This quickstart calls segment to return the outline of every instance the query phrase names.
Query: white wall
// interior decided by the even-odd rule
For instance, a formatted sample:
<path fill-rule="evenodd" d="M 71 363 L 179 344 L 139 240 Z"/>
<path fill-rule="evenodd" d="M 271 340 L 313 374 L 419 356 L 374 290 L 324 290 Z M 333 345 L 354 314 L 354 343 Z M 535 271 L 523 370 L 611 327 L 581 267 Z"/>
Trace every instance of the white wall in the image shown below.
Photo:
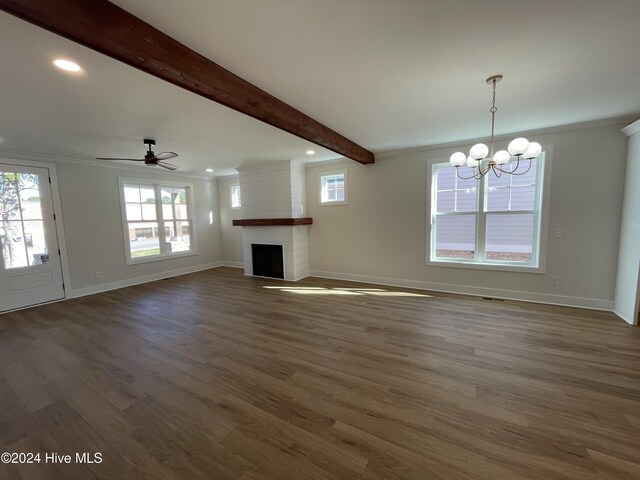
<path fill-rule="evenodd" d="M 547 269 L 546 274 L 479 270 L 425 266 L 427 212 L 426 199 L 427 163 L 434 161 L 447 162 L 451 153 L 460 149 L 466 150 L 472 144 L 404 153 L 396 156 L 378 156 L 375 165 L 365 166 L 347 160 L 333 167 L 315 163 L 307 169 L 308 214 L 314 219 L 309 231 L 310 269 L 313 275 L 368 281 L 430 289 L 606 309 L 611 310 L 613 305 L 626 150 L 626 142 L 619 125 L 610 125 L 528 135 L 544 145 L 553 145 L 549 232 L 561 227 L 564 231 L 564 239 L 548 238 Z M 347 167 L 349 204 L 344 206 L 318 206 L 318 173 Z M 560 276 L 560 286 L 552 286 L 551 276 Z"/>
<path fill-rule="evenodd" d="M 232 220 L 242 218 L 242 213 L 241 209 L 231 210 L 231 185 L 239 185 L 239 175 L 225 177 L 218 177 L 217 182 L 219 213 L 219 219 L 221 236 L 222 254 L 222 262 L 228 265 L 240 267 L 244 266 L 242 236 L 242 227 L 232 225 Z M 241 203 L 242 201 L 242 190 L 241 192 Z"/>
<path fill-rule="evenodd" d="M 68 293 L 72 296 L 85 294 L 170 275 L 212 266 L 223 257 L 218 216 L 217 182 L 213 180 L 183 177 L 178 173 L 163 173 L 157 169 L 129 169 L 97 166 L 75 162 L 56 162 L 70 275 L 66 280 Z M 198 255 L 126 266 L 118 183 L 118 176 L 146 178 L 170 182 L 174 180 L 192 184 L 194 188 L 195 211 L 194 226 L 198 248 Z M 209 215 L 213 211 L 214 223 L 210 224 Z M 98 270 L 102 272 L 102 278 L 96 278 L 95 274 Z"/>
<path fill-rule="evenodd" d="M 628 137 L 628 148 L 626 168 L 626 173 L 619 249 L 614 312 L 629 323 L 638 324 L 638 314 L 640 298 L 640 148 L 640 119 L 623 130 Z"/>

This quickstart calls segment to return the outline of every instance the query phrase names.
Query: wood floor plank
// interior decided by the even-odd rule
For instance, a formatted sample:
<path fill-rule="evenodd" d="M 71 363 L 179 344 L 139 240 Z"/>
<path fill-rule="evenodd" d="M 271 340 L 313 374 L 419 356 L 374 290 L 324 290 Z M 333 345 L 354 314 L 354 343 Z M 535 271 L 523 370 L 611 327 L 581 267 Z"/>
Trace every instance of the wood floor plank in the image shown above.
<path fill-rule="evenodd" d="M 220 268 L 7 314 L 0 316 L 0 451 L 102 452 L 104 463 L 85 465 L 0 465 L 0 479 L 210 479 L 231 480 L 306 479 L 587 480 L 640 478 L 640 329 L 629 327 L 610 313 L 517 302 L 494 302 L 462 296 L 314 278 L 294 283 L 246 277 L 237 269 Z"/>

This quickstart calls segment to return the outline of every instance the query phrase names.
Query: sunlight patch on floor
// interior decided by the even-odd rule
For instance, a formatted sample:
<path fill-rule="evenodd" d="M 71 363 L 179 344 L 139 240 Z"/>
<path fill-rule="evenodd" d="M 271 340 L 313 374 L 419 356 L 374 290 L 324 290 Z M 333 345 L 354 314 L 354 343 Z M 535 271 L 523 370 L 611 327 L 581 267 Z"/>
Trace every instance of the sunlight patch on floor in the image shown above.
<path fill-rule="evenodd" d="M 313 287 L 281 286 L 264 286 L 263 288 L 283 291 L 284 292 L 306 295 L 349 295 L 353 296 L 366 295 L 380 296 L 397 297 L 432 297 L 430 295 L 399 291 L 391 291 L 379 288 L 335 288 Z"/>

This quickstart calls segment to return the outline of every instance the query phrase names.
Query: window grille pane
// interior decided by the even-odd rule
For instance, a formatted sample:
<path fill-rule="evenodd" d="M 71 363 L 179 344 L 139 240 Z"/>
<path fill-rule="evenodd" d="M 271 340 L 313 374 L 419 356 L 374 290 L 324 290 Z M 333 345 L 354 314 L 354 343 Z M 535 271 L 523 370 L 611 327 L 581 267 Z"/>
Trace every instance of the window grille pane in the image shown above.
<path fill-rule="evenodd" d="M 436 175 L 436 191 L 453 190 L 455 187 L 455 183 L 456 175 L 454 167 L 449 168 L 445 167 L 446 168 L 438 168 Z"/>
<path fill-rule="evenodd" d="M 531 169 L 526 173 L 522 175 L 513 175 L 512 181 L 512 185 L 534 185 L 536 181 L 537 160 L 532 160 Z M 520 165 L 517 172 L 525 172 L 529 165 L 529 160 L 521 160 Z"/>
<path fill-rule="evenodd" d="M 178 205 L 175 207 L 176 219 L 180 220 L 183 219 L 188 219 L 188 213 L 187 208 L 189 208 L 185 205 Z"/>
<path fill-rule="evenodd" d="M 173 219 L 173 205 L 169 204 L 163 204 L 162 207 L 163 215 L 163 219 L 165 220 L 169 220 Z"/>
<path fill-rule="evenodd" d="M 141 186 L 140 191 L 141 203 L 148 204 L 155 204 L 155 189 L 152 187 L 145 186 Z"/>
<path fill-rule="evenodd" d="M 166 241 L 170 249 L 169 253 L 181 252 L 190 250 L 191 246 L 190 241 L 190 222 L 186 221 L 177 221 L 173 222 L 165 222 L 165 229 Z"/>
<path fill-rule="evenodd" d="M 534 210 L 535 204 L 535 186 L 531 185 L 532 186 L 520 186 L 511 188 L 511 206 L 510 210 L 515 211 L 530 210 Z"/>
<path fill-rule="evenodd" d="M 131 257 L 134 258 L 157 255 L 160 255 L 160 247 L 158 233 L 158 226 L 157 222 L 146 222 L 142 223 L 129 223 L 128 226 L 130 243 Z"/>
<path fill-rule="evenodd" d="M 126 212 L 127 220 L 130 221 L 142 220 L 141 205 L 137 203 L 135 204 L 126 204 Z"/>
<path fill-rule="evenodd" d="M 436 229 L 435 242 L 435 254 L 437 258 L 456 258 L 473 259 L 475 251 L 476 229 L 476 214 L 472 215 L 462 215 L 440 216 L 435 216 L 434 227 Z"/>
<path fill-rule="evenodd" d="M 475 184 L 475 180 L 473 185 L 466 188 L 462 187 L 461 190 L 461 185 L 462 181 L 459 179 L 458 185 L 458 189 L 456 192 L 456 211 L 461 212 L 477 211 L 477 190 Z"/>
<path fill-rule="evenodd" d="M 142 216 L 143 220 L 156 220 L 156 214 L 157 216 L 156 208 L 155 204 L 148 203 L 144 203 L 141 205 L 142 211 Z"/>
<path fill-rule="evenodd" d="M 445 192 L 437 192 L 436 197 L 436 202 L 437 212 L 455 212 L 455 191 L 447 191 Z"/>
<path fill-rule="evenodd" d="M 172 197 L 175 204 L 183 205 L 187 205 L 188 201 L 187 197 L 186 190 L 182 188 L 174 188 L 173 191 L 173 197 Z"/>
<path fill-rule="evenodd" d="M 486 239 L 485 251 L 487 260 L 492 260 L 530 263 L 532 259 L 533 248 L 534 214 L 487 214 Z"/>
<path fill-rule="evenodd" d="M 508 186 L 497 186 L 491 187 L 490 185 L 487 195 L 487 207 L 486 211 L 507 211 L 509 207 L 509 195 L 510 195 Z"/>
<path fill-rule="evenodd" d="M 140 203 L 140 194 L 139 187 L 137 186 L 125 186 L 124 189 L 125 198 L 125 202 L 130 203 Z"/>

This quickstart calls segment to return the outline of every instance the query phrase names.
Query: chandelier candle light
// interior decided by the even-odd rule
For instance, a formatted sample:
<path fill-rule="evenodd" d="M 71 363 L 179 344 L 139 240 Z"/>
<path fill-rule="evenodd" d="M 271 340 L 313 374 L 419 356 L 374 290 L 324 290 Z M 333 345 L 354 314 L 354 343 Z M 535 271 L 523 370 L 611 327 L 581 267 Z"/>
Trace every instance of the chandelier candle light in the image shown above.
<path fill-rule="evenodd" d="M 471 148 L 468 156 L 461 152 L 454 153 L 450 158 L 451 165 L 455 167 L 458 177 L 462 179 L 480 179 L 491 170 L 498 178 L 504 173 L 514 175 L 523 175 L 529 171 L 531 167 L 532 160 L 540 155 L 542 148 L 538 142 L 530 142 L 524 138 L 517 138 L 510 142 L 507 150 L 500 150 L 494 153 L 495 114 L 498 108 L 495 106 L 496 84 L 502 80 L 502 75 L 495 75 L 487 78 L 486 83 L 492 86 L 493 95 L 491 111 L 491 134 L 490 147 L 482 143 L 475 144 Z M 461 177 L 459 167 L 465 165 L 473 169 L 472 175 L 468 177 Z M 529 160 L 528 168 L 524 171 L 518 171 L 521 159 Z M 511 160 L 515 156 L 515 163 Z M 505 168 L 508 163 L 509 168 Z"/>

